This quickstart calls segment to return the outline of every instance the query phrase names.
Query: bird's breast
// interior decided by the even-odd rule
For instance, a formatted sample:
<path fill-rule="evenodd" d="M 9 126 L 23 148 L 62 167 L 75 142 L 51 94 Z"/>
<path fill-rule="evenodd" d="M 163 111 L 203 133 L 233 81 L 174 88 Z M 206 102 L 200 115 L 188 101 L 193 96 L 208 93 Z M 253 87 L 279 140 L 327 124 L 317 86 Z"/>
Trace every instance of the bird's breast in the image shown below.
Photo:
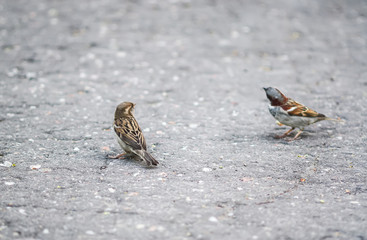
<path fill-rule="evenodd" d="M 269 111 L 273 117 L 276 117 L 277 113 L 277 111 L 278 113 L 280 109 L 279 108 L 281 107 L 277 106 L 273 106 L 269 105 L 268 107 Z"/>

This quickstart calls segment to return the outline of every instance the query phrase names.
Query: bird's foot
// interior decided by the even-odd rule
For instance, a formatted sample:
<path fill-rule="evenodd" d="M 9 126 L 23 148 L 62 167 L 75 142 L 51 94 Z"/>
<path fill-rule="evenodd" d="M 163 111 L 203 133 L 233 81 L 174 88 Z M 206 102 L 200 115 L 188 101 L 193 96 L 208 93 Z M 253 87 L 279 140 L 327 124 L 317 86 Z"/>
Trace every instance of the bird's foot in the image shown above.
<path fill-rule="evenodd" d="M 295 128 L 292 127 L 291 129 L 286 132 L 282 135 L 277 135 L 273 137 L 276 139 L 281 139 L 287 136 L 289 136 L 287 135 L 295 129 Z"/>
<path fill-rule="evenodd" d="M 299 139 L 300 134 L 304 131 L 302 130 L 301 130 L 295 135 L 296 136 L 292 138 L 286 141 L 290 142 L 293 141 L 297 139 Z"/>
<path fill-rule="evenodd" d="M 113 159 L 124 159 L 126 157 L 126 153 L 121 153 L 123 154 L 119 154 L 115 156 L 108 156 L 108 158 Z"/>

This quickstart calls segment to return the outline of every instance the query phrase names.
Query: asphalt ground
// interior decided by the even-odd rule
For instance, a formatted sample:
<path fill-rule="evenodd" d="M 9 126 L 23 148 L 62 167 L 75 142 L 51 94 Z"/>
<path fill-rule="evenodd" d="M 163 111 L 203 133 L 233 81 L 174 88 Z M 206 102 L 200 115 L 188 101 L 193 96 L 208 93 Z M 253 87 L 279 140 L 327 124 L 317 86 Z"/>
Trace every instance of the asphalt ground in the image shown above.
<path fill-rule="evenodd" d="M 152 1 L 54 1 L 0 0 L 0 17 L 0 239 L 288 239 L 333 239 L 360 240 L 367 239 L 367 143 L 366 125 L 367 119 L 367 74 L 366 67 L 367 1 L 316 0 L 244 1 L 192 1 L 188 0 Z M 324 121 L 308 127 L 299 140 L 291 142 L 272 138 L 289 128 L 277 125 L 267 109 L 268 102 L 262 87 L 277 87 L 287 95 L 327 116 L 346 120 L 343 124 Z M 115 108 L 122 100 L 136 103 L 135 116 L 143 130 L 149 151 L 161 164 L 155 168 L 149 168 L 132 159 L 112 160 L 106 156 L 122 153 L 111 128 Z"/>

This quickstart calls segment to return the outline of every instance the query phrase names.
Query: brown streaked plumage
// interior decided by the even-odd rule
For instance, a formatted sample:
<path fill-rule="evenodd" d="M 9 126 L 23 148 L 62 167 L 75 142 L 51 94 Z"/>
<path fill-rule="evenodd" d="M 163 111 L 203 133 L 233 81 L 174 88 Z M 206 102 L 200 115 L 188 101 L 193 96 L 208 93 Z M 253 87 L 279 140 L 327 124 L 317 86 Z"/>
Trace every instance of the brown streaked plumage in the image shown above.
<path fill-rule="evenodd" d="M 137 156 L 141 158 L 148 166 L 154 165 L 155 166 L 160 163 L 152 157 L 147 151 L 145 138 L 142 133 L 141 129 L 138 124 L 132 113 L 136 104 L 129 102 L 123 102 L 117 106 L 115 113 L 114 122 L 114 130 L 118 138 L 118 142 L 127 155 Z M 126 154 L 124 153 L 110 158 L 119 158 Z"/>
<path fill-rule="evenodd" d="M 276 88 L 269 87 L 264 89 L 268 98 L 270 102 L 269 109 L 270 112 L 277 121 L 282 124 L 293 127 L 281 136 L 276 136 L 276 138 L 284 138 L 292 131 L 296 128 L 299 128 L 299 130 L 295 137 L 291 140 L 296 140 L 303 131 L 305 126 L 324 120 L 340 121 L 342 120 L 329 118 L 322 114 L 317 112 L 297 102 L 292 99 L 287 97 Z"/>

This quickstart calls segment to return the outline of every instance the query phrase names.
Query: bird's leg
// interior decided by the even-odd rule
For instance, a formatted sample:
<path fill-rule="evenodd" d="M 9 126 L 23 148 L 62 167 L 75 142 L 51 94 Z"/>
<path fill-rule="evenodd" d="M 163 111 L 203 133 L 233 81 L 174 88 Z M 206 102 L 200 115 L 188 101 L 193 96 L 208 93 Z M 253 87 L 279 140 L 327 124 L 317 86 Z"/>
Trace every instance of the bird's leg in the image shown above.
<path fill-rule="evenodd" d="M 292 141 L 297 139 L 303 131 L 303 129 L 300 129 L 297 134 L 296 134 L 294 138 L 293 138 L 288 141 Z"/>
<path fill-rule="evenodd" d="M 285 137 L 296 128 L 292 127 L 291 129 L 286 132 L 282 135 L 278 136 L 275 136 L 276 139 L 284 138 Z"/>
<path fill-rule="evenodd" d="M 287 141 L 290 142 L 296 140 L 299 136 L 299 134 L 300 136 L 302 132 L 303 134 L 303 129 L 300 129 L 296 135 L 297 136 L 293 136 L 295 137 Z"/>
<path fill-rule="evenodd" d="M 121 153 L 123 154 L 119 154 L 115 156 L 107 156 L 111 159 L 123 159 L 126 154 L 127 153 Z"/>

